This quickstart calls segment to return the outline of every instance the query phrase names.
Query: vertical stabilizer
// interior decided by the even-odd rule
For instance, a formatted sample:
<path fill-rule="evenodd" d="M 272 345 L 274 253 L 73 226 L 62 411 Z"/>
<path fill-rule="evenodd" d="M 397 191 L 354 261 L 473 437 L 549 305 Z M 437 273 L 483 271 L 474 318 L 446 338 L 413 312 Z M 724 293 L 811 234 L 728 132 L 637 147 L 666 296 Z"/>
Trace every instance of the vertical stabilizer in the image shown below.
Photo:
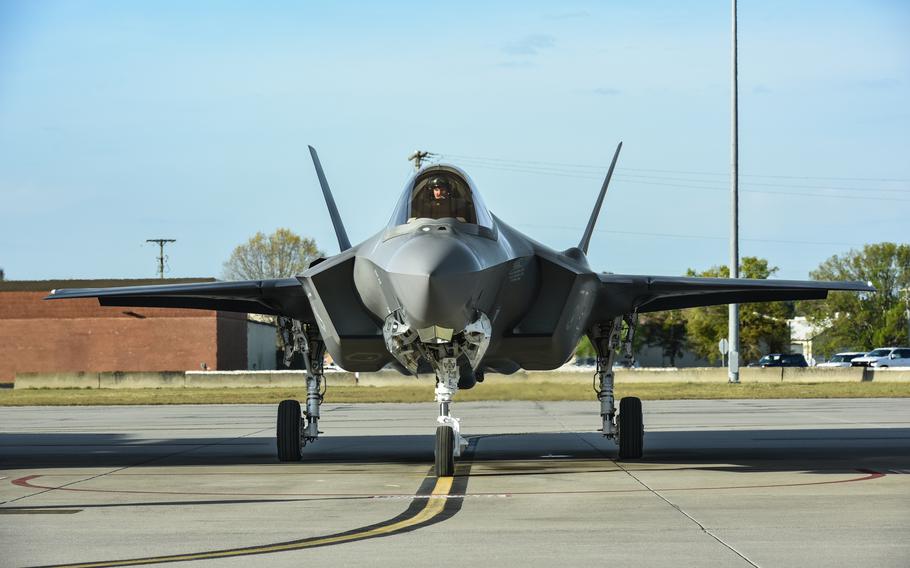
<path fill-rule="evenodd" d="M 312 146 L 308 146 L 316 171 L 336 234 L 341 252 L 351 248 L 351 245 L 327 181 L 316 151 Z"/>
<path fill-rule="evenodd" d="M 578 247 L 587 255 L 589 245 L 597 219 L 599 213 L 609 185 L 622 145 L 621 141 L 617 147 L 597 200 L 584 233 Z"/>

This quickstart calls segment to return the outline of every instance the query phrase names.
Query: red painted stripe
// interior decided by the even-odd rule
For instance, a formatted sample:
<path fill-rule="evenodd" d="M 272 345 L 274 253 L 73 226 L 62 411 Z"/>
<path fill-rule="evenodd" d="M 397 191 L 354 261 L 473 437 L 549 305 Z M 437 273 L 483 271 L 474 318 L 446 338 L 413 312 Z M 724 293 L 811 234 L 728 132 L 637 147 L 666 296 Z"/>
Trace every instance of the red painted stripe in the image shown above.
<path fill-rule="evenodd" d="M 403 493 L 378 493 L 374 494 L 358 493 L 264 493 L 161 491 L 76 488 L 74 487 L 39 485 L 30 482 L 43 475 L 30 475 L 10 481 L 13 485 L 34 489 L 57 490 L 75 492 L 130 494 L 217 496 L 258 497 L 352 497 L 375 498 L 406 497 L 414 498 L 429 497 L 429 495 L 418 495 Z M 847 483 L 873 480 L 886 476 L 885 473 L 867 469 L 855 470 L 867 475 L 846 479 L 793 483 L 723 486 L 711 486 L 679 488 L 654 489 L 661 492 L 678 491 L 701 491 L 747 489 L 793 487 Z M 647 492 L 651 490 L 643 489 L 585 490 L 525 492 L 517 491 L 483 492 L 464 494 L 450 494 L 451 497 L 537 495 L 607 494 L 614 493 Z"/>

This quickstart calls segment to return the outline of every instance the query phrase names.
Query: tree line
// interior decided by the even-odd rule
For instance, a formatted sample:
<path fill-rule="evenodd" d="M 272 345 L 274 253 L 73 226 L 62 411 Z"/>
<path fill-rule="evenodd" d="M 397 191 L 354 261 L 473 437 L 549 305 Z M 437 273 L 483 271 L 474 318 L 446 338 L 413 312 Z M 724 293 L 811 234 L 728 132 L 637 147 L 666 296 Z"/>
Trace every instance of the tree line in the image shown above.
<path fill-rule="evenodd" d="M 871 282 L 877 292 L 863 293 L 833 291 L 826 300 L 742 304 L 740 308 L 740 358 L 743 363 L 754 362 L 764 354 L 790 351 L 790 331 L 787 320 L 804 315 L 816 334 L 812 339 L 814 353 L 828 356 L 841 351 L 865 351 L 884 346 L 910 345 L 908 334 L 907 306 L 910 301 L 910 245 L 886 242 L 866 245 L 861 249 L 830 257 L 809 273 L 813 280 L 845 280 Z M 637 333 L 639 348 L 644 345 L 659 348 L 665 360 L 672 366 L 687 350 L 713 363 L 718 362 L 721 356 L 718 347 L 719 340 L 728 336 L 728 307 L 722 305 L 652 313 L 640 315 Z M 744 257 L 740 269 L 741 277 L 767 279 L 778 271 L 766 258 Z M 728 266 L 716 266 L 703 271 L 687 270 L 687 276 L 729 277 Z"/>

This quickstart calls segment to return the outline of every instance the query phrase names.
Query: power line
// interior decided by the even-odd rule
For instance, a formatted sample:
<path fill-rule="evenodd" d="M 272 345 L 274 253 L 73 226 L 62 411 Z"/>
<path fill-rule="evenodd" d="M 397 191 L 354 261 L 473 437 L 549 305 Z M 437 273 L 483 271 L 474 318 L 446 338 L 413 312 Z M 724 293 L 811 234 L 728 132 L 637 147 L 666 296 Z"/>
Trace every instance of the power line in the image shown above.
<path fill-rule="evenodd" d="M 904 202 L 910 201 L 910 199 L 905 199 L 890 197 L 873 196 L 868 194 L 862 195 L 833 195 L 829 193 L 815 193 L 784 191 L 775 191 L 751 189 L 744 189 L 743 192 L 750 193 L 791 196 L 803 196 L 807 197 L 863 200 L 867 201 L 871 199 Z M 600 179 L 600 176 L 521 168 L 468 162 L 468 165 L 475 167 L 520 173 L 538 174 L 583 179 Z M 618 174 L 616 178 L 627 183 L 652 186 L 676 187 L 690 189 L 728 192 L 726 188 L 722 187 L 650 181 L 634 181 L 624 175 Z M 808 189 L 817 189 L 823 191 L 849 191 L 854 192 L 858 190 L 854 188 L 806 187 Z M 752 186 L 756 185 L 774 187 L 788 187 L 784 185 L 747 183 L 743 185 Z M 685 181 L 694 181 L 698 183 L 719 183 L 706 180 L 681 180 Z M 873 192 L 879 190 L 871 188 L 861 191 L 866 192 Z M 899 193 L 905 193 L 902 191 L 895 191 Z M 894 190 L 882 190 L 890 192 Z"/>
<path fill-rule="evenodd" d="M 469 165 L 476 167 L 524 173 L 536 173 L 585 179 L 601 179 L 603 175 L 583 173 L 577 173 L 567 170 L 544 168 L 495 165 L 469 160 L 462 160 Z M 861 193 L 878 192 L 904 194 L 910 195 L 910 189 L 855 187 L 834 187 L 830 186 L 759 182 L 755 181 L 741 184 L 746 186 L 791 188 L 857 192 Z M 706 184 L 727 184 L 727 180 L 699 179 L 694 179 L 674 177 L 634 174 L 616 174 L 617 179 L 629 180 L 638 179 Z M 689 187 L 706 187 L 704 186 L 685 186 Z"/>
<path fill-rule="evenodd" d="M 695 235 L 691 234 L 632 231 L 601 229 L 595 229 L 595 233 L 602 233 L 622 235 L 667 238 L 680 238 L 728 241 L 728 236 Z M 742 241 L 784 244 L 814 245 L 823 246 L 863 246 L 864 243 L 856 243 L 825 241 L 814 241 L 779 239 L 751 238 L 743 238 Z M 521 223 L 517 226 L 532 228 L 545 229 L 553 229 L 577 232 L 584 228 L 564 225 L 536 224 Z"/>
<path fill-rule="evenodd" d="M 603 171 L 607 169 L 605 165 L 584 164 L 533 160 L 519 160 L 446 153 L 441 156 L 457 159 L 506 164 L 537 166 L 552 169 L 590 169 Z M 740 177 L 747 177 L 781 179 L 791 179 L 837 181 L 855 181 L 894 182 L 910 182 L 910 178 L 883 178 L 861 177 L 811 176 L 802 176 L 771 174 L 751 174 L 741 173 Z M 693 175 L 729 177 L 729 173 L 683 170 L 648 168 L 617 167 L 617 172 L 628 171 L 666 173 Z"/>

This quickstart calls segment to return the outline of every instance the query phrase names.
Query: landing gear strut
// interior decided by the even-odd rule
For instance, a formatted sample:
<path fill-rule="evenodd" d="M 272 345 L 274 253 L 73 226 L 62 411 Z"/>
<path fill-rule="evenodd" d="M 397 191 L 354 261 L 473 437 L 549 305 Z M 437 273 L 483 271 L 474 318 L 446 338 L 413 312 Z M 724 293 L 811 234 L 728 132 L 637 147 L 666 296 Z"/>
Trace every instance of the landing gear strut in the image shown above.
<path fill-rule="evenodd" d="M 300 461 L 302 448 L 309 442 L 317 441 L 319 433 L 318 425 L 324 392 L 323 388 L 324 382 L 323 361 L 325 346 L 316 330 L 306 324 L 289 318 L 279 317 L 278 324 L 284 346 L 284 365 L 288 366 L 295 353 L 302 353 L 306 368 L 307 397 L 303 413 L 299 400 L 284 400 L 279 404 L 277 422 L 277 447 L 279 461 Z"/>
<path fill-rule="evenodd" d="M 595 388 L 600 405 L 600 412 L 603 424 L 603 435 L 619 443 L 619 459 L 637 459 L 643 456 L 643 424 L 641 400 L 636 397 L 625 397 L 620 402 L 618 419 L 616 413 L 614 394 L 614 373 L 613 366 L 617 350 L 620 350 L 624 361 L 630 364 L 632 357 L 632 343 L 637 314 L 629 314 L 615 318 L 610 325 L 597 324 L 588 333 L 597 355 L 596 362 Z"/>
<path fill-rule="evenodd" d="M 460 456 L 467 446 L 467 441 L 460 435 L 460 424 L 458 419 L 451 416 L 450 407 L 453 398 L 458 389 L 460 374 L 456 358 L 449 357 L 441 359 L 437 374 L 437 382 L 435 390 L 435 399 L 439 406 L 439 414 L 437 421 L 435 452 L 435 469 L 437 477 L 454 476 L 455 458 Z"/>

